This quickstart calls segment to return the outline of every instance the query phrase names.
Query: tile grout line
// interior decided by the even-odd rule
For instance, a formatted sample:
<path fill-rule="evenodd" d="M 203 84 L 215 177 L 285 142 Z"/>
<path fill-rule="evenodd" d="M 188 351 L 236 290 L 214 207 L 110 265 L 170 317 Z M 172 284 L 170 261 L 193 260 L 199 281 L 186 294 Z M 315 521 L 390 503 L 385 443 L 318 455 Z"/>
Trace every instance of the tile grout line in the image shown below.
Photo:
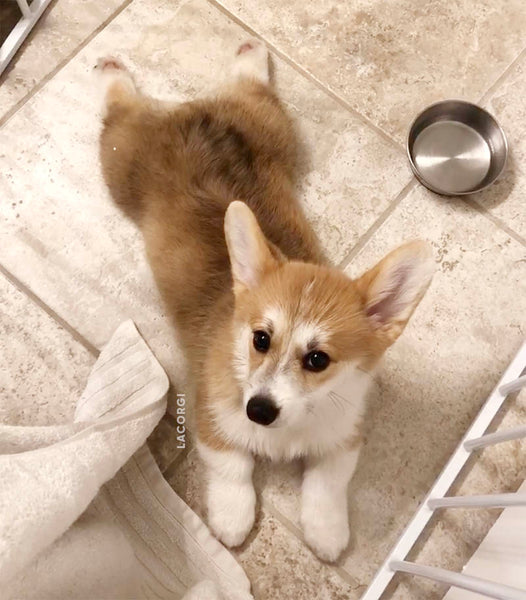
<path fill-rule="evenodd" d="M 287 517 L 280 512 L 269 500 L 265 498 L 260 494 L 261 507 L 268 511 L 273 517 L 280 521 L 281 524 L 285 526 L 288 531 L 292 533 L 296 537 L 304 544 L 303 534 L 300 528 L 295 524 Z"/>
<path fill-rule="evenodd" d="M 218 0 L 207 0 L 207 2 L 221 12 L 231 20 L 251 35 L 263 41 L 270 51 L 281 59 L 306 79 L 312 83 L 326 95 L 331 98 L 364 125 L 370 128 L 378 134 L 394 148 L 399 151 L 404 152 L 404 145 L 400 143 L 358 111 L 345 99 L 320 80 L 313 74 L 280 49 L 273 43 L 269 41 L 261 34 L 234 14 Z"/>
<path fill-rule="evenodd" d="M 487 101 L 491 98 L 498 88 L 507 78 L 511 72 L 516 66 L 523 58 L 526 54 L 526 46 L 519 53 L 513 61 L 512 61 L 489 87 L 479 99 L 478 104 L 482 104 Z"/>
<path fill-rule="evenodd" d="M 464 202 L 494 224 L 498 228 L 502 230 L 509 236 L 522 245 L 526 247 L 526 239 L 516 232 L 498 217 L 497 217 L 490 212 L 483 206 L 475 200 L 471 198 L 466 198 Z"/>
<path fill-rule="evenodd" d="M 498 217 L 494 215 L 482 204 L 474 197 L 464 199 L 466 203 L 479 213 L 485 218 L 491 221 L 496 227 L 501 229 L 512 238 L 524 246 L 526 246 L 526 239 L 510 227 Z M 501 86 L 505 82 L 516 67 L 526 56 L 526 46 L 519 53 L 497 78 L 480 98 L 478 104 L 482 105 L 490 100 Z"/>
<path fill-rule="evenodd" d="M 417 185 L 417 180 L 413 178 L 408 182 L 391 202 L 388 206 L 365 232 L 365 233 L 361 235 L 356 243 L 338 265 L 341 270 L 344 270 L 370 240 L 387 219 L 395 210 L 401 202 Z"/>
<path fill-rule="evenodd" d="M 312 552 L 308 547 L 305 541 L 301 529 L 296 525 L 287 517 L 280 512 L 270 501 L 265 498 L 261 497 L 261 507 L 265 509 L 270 515 L 278 521 L 295 537 Z M 356 589 L 364 584 L 359 583 L 342 567 L 321 561 L 316 556 L 316 559 L 338 575 L 343 580 L 347 583 L 354 589 Z"/>
<path fill-rule="evenodd" d="M 56 65 L 56 67 L 45 76 L 24 96 L 19 100 L 5 113 L 0 117 L 0 129 L 35 95 L 58 73 L 87 45 L 123 11 L 134 1 L 132 0 L 125 0 L 118 8 L 97 27 L 85 38 L 63 59 Z"/>
<path fill-rule="evenodd" d="M 40 298 L 26 285 L 10 272 L 0 263 L 0 273 L 15 287 L 48 315 L 61 327 L 65 330 L 92 355 L 97 358 L 101 352 L 65 320 L 61 317 Z"/>

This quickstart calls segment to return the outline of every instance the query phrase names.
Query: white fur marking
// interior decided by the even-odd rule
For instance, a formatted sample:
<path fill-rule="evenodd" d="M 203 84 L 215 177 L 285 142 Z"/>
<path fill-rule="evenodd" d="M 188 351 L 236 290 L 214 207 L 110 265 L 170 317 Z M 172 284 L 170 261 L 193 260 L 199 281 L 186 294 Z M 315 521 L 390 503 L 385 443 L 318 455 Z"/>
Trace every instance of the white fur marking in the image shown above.
<path fill-rule="evenodd" d="M 285 330 L 287 323 L 287 319 L 283 311 L 279 307 L 275 306 L 270 308 L 266 310 L 263 317 L 263 321 L 267 321 L 271 323 L 274 333 L 281 333 Z"/>
<path fill-rule="evenodd" d="M 321 344 L 326 341 L 328 337 L 328 332 L 321 324 L 317 324 L 308 322 L 299 325 L 294 332 L 294 343 L 303 350 L 306 350 L 308 344 L 314 340 Z"/>
<path fill-rule="evenodd" d="M 130 94 L 134 94 L 136 90 L 132 76 L 123 63 L 118 59 L 113 57 L 98 58 L 97 64 L 94 70 L 96 74 L 101 94 L 102 112 L 105 116 L 107 108 L 107 94 L 110 87 L 115 83 L 119 82 Z"/>
<path fill-rule="evenodd" d="M 359 454 L 359 450 L 351 451 L 342 450 L 319 459 L 309 460 L 305 470 L 302 488 L 302 503 L 301 522 L 303 527 L 305 540 L 319 558 L 329 561 L 335 561 L 347 546 L 349 539 L 349 531 L 347 501 L 348 484 L 355 470 Z"/>
<path fill-rule="evenodd" d="M 233 65 L 232 70 L 234 77 L 238 79 L 243 78 L 252 78 L 265 84 L 269 83 L 268 51 L 264 43 L 256 39 L 250 39 L 240 46 Z"/>
<path fill-rule="evenodd" d="M 256 497 L 252 481 L 252 474 L 254 463 L 252 456 L 246 453 L 235 451 L 216 451 L 198 442 L 197 447 L 200 455 L 207 468 L 208 481 L 207 490 L 208 523 L 215 534 L 225 545 L 230 547 L 239 546 L 244 540 L 254 525 Z"/>
<path fill-rule="evenodd" d="M 235 347 L 233 359 L 233 365 L 236 379 L 240 384 L 244 384 L 248 378 L 250 373 L 249 355 L 249 351 L 252 334 L 251 328 L 247 325 L 243 325 L 238 332 L 235 342 Z"/>

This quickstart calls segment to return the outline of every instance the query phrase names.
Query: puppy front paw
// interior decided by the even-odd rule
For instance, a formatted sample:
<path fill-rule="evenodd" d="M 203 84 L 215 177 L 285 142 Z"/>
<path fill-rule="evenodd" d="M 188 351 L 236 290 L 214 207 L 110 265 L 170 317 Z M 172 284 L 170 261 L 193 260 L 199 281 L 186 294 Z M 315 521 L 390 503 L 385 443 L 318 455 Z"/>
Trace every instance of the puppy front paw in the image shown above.
<path fill-rule="evenodd" d="M 211 529 L 218 539 L 230 548 L 242 544 L 253 527 L 255 516 L 256 495 L 252 484 L 227 482 L 215 482 L 209 486 L 208 495 L 208 521 Z"/>
<path fill-rule="evenodd" d="M 313 504 L 312 506 L 303 508 L 301 520 L 306 543 L 320 559 L 329 562 L 333 562 L 337 560 L 340 555 L 347 546 L 349 541 L 349 528 L 347 511 L 335 507 L 325 508 Z"/>

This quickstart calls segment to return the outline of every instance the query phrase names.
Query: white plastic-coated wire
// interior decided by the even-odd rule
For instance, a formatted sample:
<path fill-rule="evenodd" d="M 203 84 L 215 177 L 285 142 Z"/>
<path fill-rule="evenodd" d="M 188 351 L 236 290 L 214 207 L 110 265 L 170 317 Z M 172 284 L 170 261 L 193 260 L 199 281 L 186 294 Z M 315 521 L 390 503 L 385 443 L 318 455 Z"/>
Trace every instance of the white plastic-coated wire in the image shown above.
<path fill-rule="evenodd" d="M 526 438 L 526 426 L 520 426 L 518 427 L 485 435 L 478 438 L 467 440 L 464 444 L 465 449 L 469 451 L 473 451 L 492 445 L 508 441 L 524 438 Z"/>
<path fill-rule="evenodd" d="M 31 10 L 28 5 L 26 0 L 17 0 L 17 3 L 24 17 L 30 17 L 31 13 Z"/>
<path fill-rule="evenodd" d="M 499 391 L 505 396 L 520 390 L 526 385 L 526 375 L 524 375 L 509 383 L 502 386 Z"/>
<path fill-rule="evenodd" d="M 471 496 L 455 496 L 439 498 L 433 498 L 428 501 L 428 506 L 433 510 L 444 508 L 502 508 L 514 506 L 526 506 L 526 494 L 510 493 L 506 494 L 498 494 Z"/>
<path fill-rule="evenodd" d="M 390 565 L 393 570 L 407 573 L 412 575 L 424 577 L 439 582 L 481 594 L 496 600 L 526 600 L 526 591 L 515 588 L 505 585 L 485 580 L 480 578 L 454 572 L 439 568 L 421 565 L 405 561 L 393 561 Z"/>

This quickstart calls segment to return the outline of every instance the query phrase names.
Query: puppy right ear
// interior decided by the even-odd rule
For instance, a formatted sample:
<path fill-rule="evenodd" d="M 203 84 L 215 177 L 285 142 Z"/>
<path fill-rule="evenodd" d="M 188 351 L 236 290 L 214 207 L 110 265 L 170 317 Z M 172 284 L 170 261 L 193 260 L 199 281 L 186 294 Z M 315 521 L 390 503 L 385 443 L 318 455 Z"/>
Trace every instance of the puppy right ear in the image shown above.
<path fill-rule="evenodd" d="M 374 330 L 381 334 L 386 342 L 390 344 L 396 340 L 403 330 L 416 307 L 422 298 L 432 279 L 436 266 L 430 245 L 421 241 L 414 241 L 405 244 L 394 250 L 385 257 L 373 268 L 360 277 L 356 283 L 364 298 L 364 310 Z"/>
<path fill-rule="evenodd" d="M 277 260 L 273 257 L 266 239 L 252 211 L 244 202 L 234 201 L 229 206 L 226 212 L 224 224 L 226 242 L 230 258 L 235 294 L 247 289 L 252 289 L 258 286 L 264 274 L 277 265 Z"/>

